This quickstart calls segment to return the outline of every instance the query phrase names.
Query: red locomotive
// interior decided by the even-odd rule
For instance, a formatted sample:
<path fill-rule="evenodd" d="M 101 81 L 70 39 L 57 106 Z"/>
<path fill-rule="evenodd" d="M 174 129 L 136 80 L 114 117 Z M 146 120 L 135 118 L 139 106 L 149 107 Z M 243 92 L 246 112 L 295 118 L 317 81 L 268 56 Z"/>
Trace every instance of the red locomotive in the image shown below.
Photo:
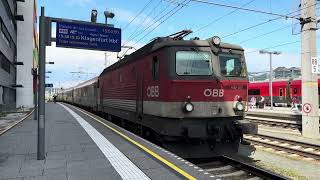
<path fill-rule="evenodd" d="M 221 43 L 219 37 L 214 37 L 207 40 L 183 40 L 184 36 L 190 32 L 184 31 L 175 35 L 156 39 L 135 52 L 107 68 L 103 71 L 96 82 L 92 81 L 90 86 L 95 86 L 97 90 L 96 95 L 88 93 L 80 93 L 97 99 L 96 103 L 89 108 L 96 111 L 110 120 L 146 137 L 152 137 L 158 140 L 165 147 L 184 157 L 205 157 L 214 156 L 228 152 L 236 152 L 242 137 L 243 133 L 254 133 L 258 130 L 256 125 L 243 120 L 244 108 L 246 104 L 248 80 L 243 49 L 239 46 Z M 75 102 L 70 103 L 84 106 Z"/>
<path fill-rule="evenodd" d="M 301 80 L 297 79 L 290 79 L 288 80 L 276 80 L 272 82 L 272 87 L 273 105 L 276 106 L 290 106 L 292 101 L 292 97 L 297 97 L 300 104 L 301 102 Z M 249 101 L 252 96 L 256 97 L 258 103 L 262 96 L 265 100 L 266 105 L 270 105 L 269 81 L 264 81 L 262 82 L 253 82 L 249 83 L 248 90 L 248 97 Z M 320 80 L 318 80 L 318 90 L 320 90 L 319 85 Z"/>

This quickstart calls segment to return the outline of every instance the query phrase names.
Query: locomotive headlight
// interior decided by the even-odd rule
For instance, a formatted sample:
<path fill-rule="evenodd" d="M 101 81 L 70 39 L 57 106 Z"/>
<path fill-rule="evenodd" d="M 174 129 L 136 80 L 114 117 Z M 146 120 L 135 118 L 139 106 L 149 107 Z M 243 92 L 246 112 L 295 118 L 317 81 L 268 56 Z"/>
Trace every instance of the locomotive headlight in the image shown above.
<path fill-rule="evenodd" d="M 193 111 L 194 108 L 193 104 L 188 102 L 188 103 L 185 104 L 184 108 L 186 112 L 190 112 Z"/>
<path fill-rule="evenodd" d="M 244 106 L 241 102 L 237 102 L 236 105 L 236 109 L 239 111 L 243 111 L 244 110 Z"/>
<path fill-rule="evenodd" d="M 216 36 L 215 36 L 213 37 L 212 38 L 212 43 L 217 46 L 219 46 L 221 42 L 221 41 L 220 37 Z"/>

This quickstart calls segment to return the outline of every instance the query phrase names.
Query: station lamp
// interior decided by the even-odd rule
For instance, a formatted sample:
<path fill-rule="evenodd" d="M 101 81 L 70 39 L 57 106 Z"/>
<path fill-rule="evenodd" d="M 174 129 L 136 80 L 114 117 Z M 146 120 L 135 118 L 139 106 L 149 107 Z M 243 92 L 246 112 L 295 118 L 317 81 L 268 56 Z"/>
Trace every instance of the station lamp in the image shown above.
<path fill-rule="evenodd" d="M 110 11 L 104 11 L 105 18 L 105 22 L 107 25 L 107 20 L 108 18 L 113 19 L 115 15 L 115 14 Z"/>
<path fill-rule="evenodd" d="M 273 108 L 273 98 L 272 83 L 273 85 L 272 80 L 273 76 L 272 61 L 272 55 L 279 55 L 282 53 L 279 51 L 272 51 L 260 50 L 259 53 L 262 54 L 269 54 L 269 58 L 270 64 L 269 62 L 270 67 L 269 78 L 269 87 L 270 103 L 270 107 L 272 111 Z"/>
<path fill-rule="evenodd" d="M 91 21 L 92 23 L 96 23 L 97 22 L 97 18 L 98 12 L 96 9 L 93 9 L 91 12 Z"/>

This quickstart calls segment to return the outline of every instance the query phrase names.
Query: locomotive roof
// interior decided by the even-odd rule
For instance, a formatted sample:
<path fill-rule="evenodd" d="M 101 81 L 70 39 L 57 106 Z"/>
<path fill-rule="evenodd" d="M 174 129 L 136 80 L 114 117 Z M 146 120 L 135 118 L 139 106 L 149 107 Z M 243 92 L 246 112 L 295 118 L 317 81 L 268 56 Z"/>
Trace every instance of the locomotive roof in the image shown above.
<path fill-rule="evenodd" d="M 151 53 L 155 51 L 165 47 L 180 46 L 193 46 L 206 47 L 210 47 L 209 41 L 207 40 L 174 40 L 170 38 L 157 38 L 152 41 L 136 51 L 120 60 L 112 65 L 104 69 L 104 71 L 100 74 L 102 75 L 109 71 L 116 69 L 122 65 L 133 61 L 138 58 Z M 244 49 L 240 46 L 232 44 L 226 43 L 221 42 L 220 47 L 222 48 L 238 50 L 244 51 Z"/>

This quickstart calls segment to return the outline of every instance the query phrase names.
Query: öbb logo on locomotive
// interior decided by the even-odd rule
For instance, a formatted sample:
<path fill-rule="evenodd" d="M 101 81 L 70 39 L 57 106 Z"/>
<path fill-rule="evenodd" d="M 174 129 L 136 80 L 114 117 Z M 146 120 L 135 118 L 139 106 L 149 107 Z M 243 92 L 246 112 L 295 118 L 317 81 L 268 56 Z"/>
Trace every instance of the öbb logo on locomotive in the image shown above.
<path fill-rule="evenodd" d="M 224 95 L 224 90 L 222 89 L 205 89 L 203 93 L 205 95 L 203 96 L 210 97 L 223 97 Z"/>
<path fill-rule="evenodd" d="M 159 97 L 160 93 L 159 88 L 159 86 L 148 86 L 147 89 L 147 96 L 150 97 Z"/>

